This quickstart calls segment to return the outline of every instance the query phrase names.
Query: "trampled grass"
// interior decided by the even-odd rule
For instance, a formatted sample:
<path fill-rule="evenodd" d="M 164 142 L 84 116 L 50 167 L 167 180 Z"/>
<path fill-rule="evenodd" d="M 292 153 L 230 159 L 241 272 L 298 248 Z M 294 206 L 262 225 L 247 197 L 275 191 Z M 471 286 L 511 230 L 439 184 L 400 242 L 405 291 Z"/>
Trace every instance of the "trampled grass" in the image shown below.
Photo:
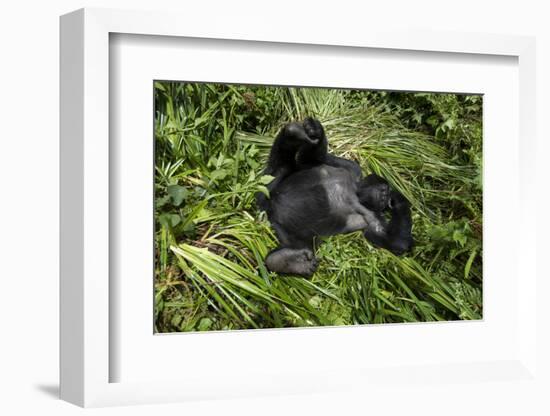
<path fill-rule="evenodd" d="M 155 253 L 155 331 L 166 332 L 235 329 L 479 319 L 482 315 L 482 158 L 481 97 L 449 94 L 420 94 L 241 86 L 171 82 L 155 82 L 155 142 L 156 146 L 155 209 L 156 218 Z M 254 193 L 263 189 L 269 178 L 261 176 L 274 135 L 287 122 L 309 116 L 318 117 L 325 127 L 331 153 L 358 161 L 366 174 L 372 172 L 382 175 L 411 201 L 415 247 L 410 255 L 399 257 L 370 245 L 359 232 L 325 238 L 315 253 L 321 260 L 319 269 L 311 279 L 277 275 L 267 271 L 263 263 L 265 255 L 278 244 L 264 213 L 258 212 L 254 204 Z"/>

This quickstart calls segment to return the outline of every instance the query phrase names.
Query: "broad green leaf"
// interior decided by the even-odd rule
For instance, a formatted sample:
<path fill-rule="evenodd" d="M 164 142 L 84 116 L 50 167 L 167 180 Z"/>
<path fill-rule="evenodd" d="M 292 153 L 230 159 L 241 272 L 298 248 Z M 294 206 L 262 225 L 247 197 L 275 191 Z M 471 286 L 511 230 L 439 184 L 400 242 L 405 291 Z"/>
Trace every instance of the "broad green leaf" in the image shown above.
<path fill-rule="evenodd" d="M 179 206 L 187 197 L 189 192 L 188 192 L 186 188 L 178 185 L 171 185 L 167 187 L 167 192 L 170 197 L 171 197 L 172 201 L 172 202 L 175 206 Z"/>
<path fill-rule="evenodd" d="M 169 228 L 175 227 L 177 225 L 181 222 L 181 218 L 179 215 L 175 214 L 161 214 L 159 217 L 159 222 L 165 226 Z"/>
<path fill-rule="evenodd" d="M 270 183 L 274 178 L 273 176 L 269 175 L 264 175 L 260 177 L 259 182 L 264 185 L 266 185 Z"/>
<path fill-rule="evenodd" d="M 213 323 L 213 322 L 210 318 L 206 317 L 204 318 L 202 318 L 199 323 L 197 329 L 200 331 L 205 331 L 209 330 Z"/>
<path fill-rule="evenodd" d="M 469 278 L 470 270 L 477 253 L 476 250 L 473 250 L 470 255 L 467 262 L 466 261 L 466 265 L 464 269 L 464 278 L 467 279 Z"/>

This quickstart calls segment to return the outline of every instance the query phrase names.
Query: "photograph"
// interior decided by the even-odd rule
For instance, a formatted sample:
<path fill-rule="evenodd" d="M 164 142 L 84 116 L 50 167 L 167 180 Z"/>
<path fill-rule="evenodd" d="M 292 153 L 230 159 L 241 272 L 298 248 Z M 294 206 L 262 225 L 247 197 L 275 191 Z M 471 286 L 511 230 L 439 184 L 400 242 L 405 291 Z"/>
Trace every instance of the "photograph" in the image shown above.
<path fill-rule="evenodd" d="M 190 81 L 154 80 L 154 333 L 165 333 L 451 321 L 483 319 L 483 99 L 481 94 L 395 91 L 211 83 Z"/>

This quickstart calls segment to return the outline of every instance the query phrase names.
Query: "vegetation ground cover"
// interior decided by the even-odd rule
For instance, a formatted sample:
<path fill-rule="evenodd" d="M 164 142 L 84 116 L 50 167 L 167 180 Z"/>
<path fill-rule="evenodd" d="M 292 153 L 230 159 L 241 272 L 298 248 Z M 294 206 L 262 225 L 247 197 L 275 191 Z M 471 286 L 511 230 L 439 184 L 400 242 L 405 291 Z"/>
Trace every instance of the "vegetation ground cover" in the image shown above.
<path fill-rule="evenodd" d="M 482 318 L 482 96 L 472 95 L 388 92 L 164 82 L 155 82 L 155 331 L 160 332 L 196 331 L 478 319 Z M 263 263 L 265 255 L 278 244 L 265 216 L 254 205 L 254 193 L 263 191 L 270 178 L 261 175 L 273 138 L 286 122 L 314 115 L 325 126 L 331 153 L 358 161 L 366 174 L 373 172 L 384 177 L 411 201 L 415 247 L 411 254 L 400 258 L 370 245 L 360 232 L 326 238 L 316 253 L 321 260 L 319 269 L 311 279 L 278 276 L 267 271 Z"/>

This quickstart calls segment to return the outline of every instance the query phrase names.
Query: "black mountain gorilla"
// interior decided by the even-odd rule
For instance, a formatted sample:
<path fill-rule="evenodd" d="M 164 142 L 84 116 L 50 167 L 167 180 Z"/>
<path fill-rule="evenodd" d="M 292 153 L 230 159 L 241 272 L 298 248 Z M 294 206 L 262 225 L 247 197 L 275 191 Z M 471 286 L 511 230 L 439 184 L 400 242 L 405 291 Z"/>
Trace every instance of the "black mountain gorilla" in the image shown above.
<path fill-rule="evenodd" d="M 384 179 L 376 175 L 370 175 L 363 179 L 359 164 L 327 153 L 327 140 L 322 126 L 318 120 L 306 118 L 303 123 L 293 122 L 286 125 L 277 136 L 273 144 L 265 173 L 275 177 L 268 186 L 270 193 L 269 199 L 263 194 L 257 194 L 257 204 L 261 210 L 265 210 L 281 245 L 266 257 L 266 266 L 273 272 L 310 276 L 315 272 L 318 262 L 313 253 L 313 245 L 315 236 L 326 236 L 363 230 L 366 238 L 374 245 L 387 249 L 396 254 L 403 254 L 412 247 L 410 204 L 400 193 L 391 189 Z M 384 216 L 386 209 L 392 213 L 389 225 Z"/>

